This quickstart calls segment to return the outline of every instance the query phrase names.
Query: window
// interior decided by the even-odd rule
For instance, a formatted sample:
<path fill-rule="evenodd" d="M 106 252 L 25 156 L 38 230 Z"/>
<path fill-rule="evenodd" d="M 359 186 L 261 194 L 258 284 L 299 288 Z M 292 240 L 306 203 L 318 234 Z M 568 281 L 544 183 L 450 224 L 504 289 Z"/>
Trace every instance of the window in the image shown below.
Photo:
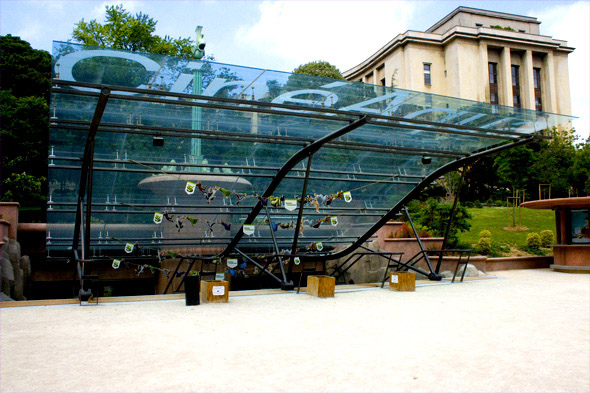
<path fill-rule="evenodd" d="M 384 78 L 383 77 L 380 81 L 380 82 L 382 86 L 386 86 L 386 79 Z"/>
<path fill-rule="evenodd" d="M 431 64 L 425 63 L 424 64 L 424 84 L 427 85 L 431 85 Z"/>
<path fill-rule="evenodd" d="M 489 83 L 492 84 L 497 84 L 497 63 L 489 63 L 488 67 L 489 71 Z"/>
<path fill-rule="evenodd" d="M 539 68 L 533 68 L 534 85 L 534 89 L 541 89 L 541 69 Z"/>
<path fill-rule="evenodd" d="M 520 108 L 521 106 L 520 100 L 520 96 L 518 95 L 513 95 L 513 106 L 516 107 Z"/>
<path fill-rule="evenodd" d="M 539 68 L 533 68 L 534 91 L 535 101 L 535 108 L 538 112 L 543 110 L 542 106 L 542 102 L 541 79 L 541 69 Z"/>
<path fill-rule="evenodd" d="M 520 108 L 521 106 L 520 94 L 519 73 L 519 66 L 517 65 L 512 65 L 511 67 L 512 79 L 512 86 L 513 102 L 513 106 L 516 107 Z"/>
<path fill-rule="evenodd" d="M 519 87 L 519 66 L 515 65 L 513 65 L 511 66 L 512 78 L 512 85 L 518 87 Z"/>
<path fill-rule="evenodd" d="M 493 63 L 491 61 L 488 65 L 489 76 L 490 96 L 490 103 L 494 104 L 498 104 L 499 103 L 498 99 L 498 95 L 497 72 L 497 63 Z"/>
<path fill-rule="evenodd" d="M 481 23 L 476 23 L 476 25 L 475 23 L 476 27 L 483 27 L 483 24 Z"/>

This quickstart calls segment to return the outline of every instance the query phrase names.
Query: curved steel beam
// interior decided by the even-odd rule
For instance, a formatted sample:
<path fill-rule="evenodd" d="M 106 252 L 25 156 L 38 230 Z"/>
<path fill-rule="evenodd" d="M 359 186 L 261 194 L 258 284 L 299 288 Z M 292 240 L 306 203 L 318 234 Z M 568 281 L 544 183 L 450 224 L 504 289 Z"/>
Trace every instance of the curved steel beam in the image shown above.
<path fill-rule="evenodd" d="M 513 148 L 518 146 L 527 144 L 538 138 L 534 135 L 515 142 L 498 146 L 494 148 L 476 153 L 468 157 L 456 160 L 445 165 L 435 170 L 405 196 L 390 210 L 357 240 L 348 247 L 333 254 L 304 255 L 300 255 L 301 261 L 329 260 L 343 258 L 358 248 L 372 236 L 388 221 L 396 216 L 398 212 L 424 189 L 435 180 L 442 175 L 458 168 L 482 157 Z"/>
<path fill-rule="evenodd" d="M 354 121 L 343 127 L 325 136 L 306 146 L 294 154 L 279 170 L 261 197 L 269 198 L 290 171 L 299 163 L 306 158 L 318 151 L 325 144 L 362 126 L 368 122 L 369 118 L 367 115 L 363 115 L 358 120 Z M 262 203 L 258 201 L 228 246 L 217 256 L 221 258 L 226 257 L 237 245 L 243 236 L 243 225 L 251 224 L 260 212 L 262 208 Z"/>

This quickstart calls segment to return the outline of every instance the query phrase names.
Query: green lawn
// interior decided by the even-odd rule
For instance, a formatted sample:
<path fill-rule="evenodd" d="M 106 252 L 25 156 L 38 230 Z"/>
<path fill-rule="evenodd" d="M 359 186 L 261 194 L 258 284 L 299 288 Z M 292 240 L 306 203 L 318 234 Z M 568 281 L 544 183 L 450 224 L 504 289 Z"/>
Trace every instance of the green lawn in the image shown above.
<path fill-rule="evenodd" d="M 521 249 L 526 246 L 526 238 L 529 233 L 535 232 L 539 233 L 543 230 L 552 230 L 555 234 L 555 216 L 553 210 L 544 210 L 520 208 L 515 210 L 515 217 L 516 225 L 520 225 L 529 229 L 522 231 L 512 231 L 504 230 L 504 227 L 512 226 L 512 209 L 503 207 L 489 207 L 487 208 L 475 208 L 467 209 L 473 218 L 471 221 L 471 230 L 468 232 L 460 233 L 459 238 L 461 243 L 474 244 L 478 242 L 480 231 L 488 229 L 492 234 L 492 242 L 501 245 L 511 245 Z"/>

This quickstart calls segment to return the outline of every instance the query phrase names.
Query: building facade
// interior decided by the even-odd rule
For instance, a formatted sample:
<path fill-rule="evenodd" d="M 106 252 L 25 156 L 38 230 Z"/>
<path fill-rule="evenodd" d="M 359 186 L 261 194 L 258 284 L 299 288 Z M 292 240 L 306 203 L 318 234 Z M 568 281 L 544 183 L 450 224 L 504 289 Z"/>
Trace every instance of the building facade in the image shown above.
<path fill-rule="evenodd" d="M 378 51 L 360 64 L 343 73 L 347 80 L 457 97 L 476 101 L 569 115 L 571 110 L 568 64 L 568 55 L 575 49 L 567 46 L 567 42 L 540 34 L 537 18 L 464 7 L 459 7 L 424 32 L 410 31 L 398 35 Z"/>

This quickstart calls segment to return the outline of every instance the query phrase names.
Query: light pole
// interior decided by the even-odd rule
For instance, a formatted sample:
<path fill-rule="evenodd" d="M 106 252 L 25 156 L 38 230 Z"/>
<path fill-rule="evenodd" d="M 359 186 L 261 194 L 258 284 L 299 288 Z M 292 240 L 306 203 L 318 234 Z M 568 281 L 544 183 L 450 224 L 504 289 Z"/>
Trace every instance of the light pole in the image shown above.
<path fill-rule="evenodd" d="M 191 138 L 191 144 L 190 163 L 199 165 L 203 163 L 203 158 L 201 150 L 201 140 L 198 138 Z M 206 44 L 204 40 L 204 35 L 201 33 L 203 26 L 197 26 L 196 31 L 196 45 L 193 50 L 196 59 L 200 60 L 204 57 Z M 202 94 L 202 71 L 199 69 L 195 69 L 193 75 L 193 95 L 198 95 Z M 191 128 L 194 130 L 200 130 L 202 125 L 201 118 L 201 107 L 192 107 L 192 121 Z M 190 171 L 201 171 L 202 169 L 193 167 Z"/>

